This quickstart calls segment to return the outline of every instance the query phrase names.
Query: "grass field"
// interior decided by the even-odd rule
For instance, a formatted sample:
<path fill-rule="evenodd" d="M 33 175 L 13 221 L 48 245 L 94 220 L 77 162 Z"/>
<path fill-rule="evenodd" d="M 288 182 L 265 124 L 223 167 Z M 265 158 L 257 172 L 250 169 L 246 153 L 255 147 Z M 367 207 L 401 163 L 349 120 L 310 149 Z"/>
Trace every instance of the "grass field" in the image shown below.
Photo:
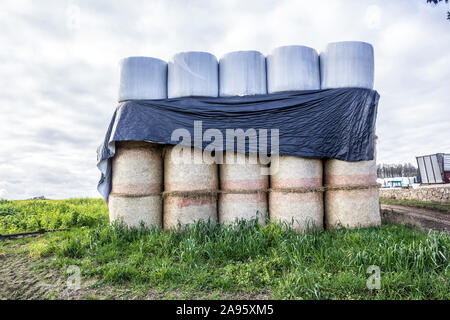
<path fill-rule="evenodd" d="M 400 205 L 427 209 L 436 210 L 447 213 L 450 213 L 450 203 L 443 203 L 435 201 L 426 201 L 414 200 L 398 199 L 384 198 L 380 198 L 380 203 L 385 204 Z"/>
<path fill-rule="evenodd" d="M 450 299 L 450 267 L 449 263 L 450 239 L 448 234 L 431 231 L 426 234 L 409 227 L 392 225 L 353 230 L 318 231 L 300 234 L 272 222 L 262 227 L 254 221 L 230 227 L 200 223 L 188 228 L 183 232 L 164 232 L 154 229 L 133 230 L 108 224 L 107 208 L 102 199 L 74 199 L 66 200 L 0 201 L 0 234 L 40 229 L 71 228 L 71 230 L 47 234 L 37 237 L 0 242 L 0 259 L 28 256 L 31 262 L 45 264 L 45 270 L 59 270 L 64 273 L 69 265 L 80 266 L 82 279 L 91 279 L 93 288 L 132 288 L 132 295 L 123 297 L 145 297 L 148 291 L 163 292 L 161 298 L 219 298 L 224 297 L 245 298 L 306 299 Z M 366 269 L 373 264 L 381 269 L 381 288 L 373 290 L 367 289 L 366 282 L 369 276 Z"/>

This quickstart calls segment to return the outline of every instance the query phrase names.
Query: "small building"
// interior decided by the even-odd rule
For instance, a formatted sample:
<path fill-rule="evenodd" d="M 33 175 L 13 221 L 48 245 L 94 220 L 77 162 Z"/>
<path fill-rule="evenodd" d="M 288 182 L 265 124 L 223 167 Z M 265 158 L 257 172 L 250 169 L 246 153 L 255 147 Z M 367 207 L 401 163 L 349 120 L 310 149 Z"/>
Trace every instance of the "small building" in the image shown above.
<path fill-rule="evenodd" d="M 378 178 L 377 181 L 381 186 L 381 188 L 413 188 L 418 186 L 418 177 L 396 177 L 392 178 Z"/>
<path fill-rule="evenodd" d="M 422 184 L 437 184 L 450 183 L 450 154 L 440 153 L 430 155 L 416 157 L 417 162 L 421 181 Z"/>

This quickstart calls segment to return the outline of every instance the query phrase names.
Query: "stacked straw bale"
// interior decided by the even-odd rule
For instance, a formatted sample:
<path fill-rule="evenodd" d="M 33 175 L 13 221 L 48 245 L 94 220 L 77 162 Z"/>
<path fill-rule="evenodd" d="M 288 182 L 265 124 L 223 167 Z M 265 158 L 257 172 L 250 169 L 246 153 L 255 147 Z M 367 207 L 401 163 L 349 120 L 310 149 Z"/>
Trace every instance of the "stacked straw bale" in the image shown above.
<path fill-rule="evenodd" d="M 268 187 L 268 176 L 261 173 L 261 165 L 257 163 L 251 163 L 252 156 L 245 155 L 241 153 L 226 152 L 225 157 L 229 156 L 236 156 L 236 164 L 231 164 L 225 163 L 220 166 L 220 183 L 221 193 L 219 199 L 219 218 L 220 222 L 227 224 L 243 219 L 246 220 L 257 219 L 261 224 L 265 224 L 265 217 L 267 210 L 267 196 L 266 191 Z M 253 157 L 254 161 L 257 158 Z"/>
<path fill-rule="evenodd" d="M 381 223 L 381 219 L 379 209 L 378 186 L 376 184 L 376 160 L 353 162 L 347 162 L 334 159 L 325 160 L 325 182 L 327 186 L 332 188 L 325 192 L 325 209 L 326 225 L 328 229 L 340 227 L 347 227 L 351 228 L 378 225 Z"/>
<path fill-rule="evenodd" d="M 327 228 L 367 226 L 380 224 L 375 160 L 356 162 L 349 162 L 332 159 L 325 161 L 324 168 L 321 160 L 281 155 L 278 159 L 278 166 L 271 167 L 270 186 L 266 167 L 258 162 L 256 155 L 245 155 L 245 150 L 237 149 L 238 153 L 228 150 L 224 156 L 225 163 L 220 165 L 203 160 L 202 150 L 194 148 L 166 146 L 163 152 L 162 146 L 145 142 L 123 141 L 116 143 L 116 153 L 112 161 L 112 189 L 109 197 L 110 221 L 120 220 L 130 226 L 162 226 L 166 229 L 176 228 L 200 220 L 220 221 L 229 224 L 239 219 L 257 219 L 264 224 L 266 211 L 270 211 L 270 220 L 292 223 L 295 230 L 304 231 L 309 227 L 323 228 L 325 207 L 325 223 Z M 374 68 L 374 57 L 372 45 L 362 42 L 349 41 L 330 43 L 320 57 L 314 49 L 303 46 L 285 46 L 274 49 L 266 58 L 258 51 L 240 51 L 227 53 L 218 63 L 214 55 L 204 52 L 182 52 L 175 55 L 168 64 L 160 59 L 146 57 L 129 57 L 121 61 L 119 101 L 135 99 L 158 99 L 196 96 L 221 97 L 253 95 L 298 90 L 310 90 L 349 87 L 373 88 Z M 322 182 L 323 175 L 326 184 L 324 189 Z M 269 190 L 269 203 L 266 195 Z"/>
<path fill-rule="evenodd" d="M 199 220 L 217 222 L 217 198 L 216 191 L 218 188 L 218 170 L 216 164 L 199 163 L 195 163 L 195 156 L 202 156 L 202 151 L 198 149 L 192 148 L 177 149 L 177 146 L 170 146 L 165 150 L 164 165 L 164 229 L 178 228 L 188 224 L 192 224 Z M 184 152 L 188 154 L 179 155 Z M 187 163 L 182 163 L 184 159 Z"/>
<path fill-rule="evenodd" d="M 328 229 L 340 227 L 351 227 L 379 225 L 381 221 L 379 210 L 378 193 L 378 188 L 376 184 L 376 162 L 375 158 L 369 161 L 349 162 L 332 159 L 325 161 L 325 185 L 330 188 L 325 193 L 325 221 Z M 350 41 L 344 42 L 330 43 L 320 57 L 322 88 L 358 87 L 372 89 L 374 80 L 374 55 L 372 46 L 367 43 Z"/>
<path fill-rule="evenodd" d="M 139 227 L 142 223 L 147 226 L 162 227 L 162 202 L 161 195 L 163 179 L 162 174 L 162 148 L 158 145 L 144 142 L 126 141 L 116 142 L 116 153 L 112 161 L 112 188 L 108 203 L 110 212 L 110 220 L 113 221 L 119 220 L 131 227 Z"/>
<path fill-rule="evenodd" d="M 323 205 L 322 182 L 322 161 L 318 159 L 308 159 L 300 157 L 280 155 L 278 168 L 274 168 L 270 178 L 271 190 L 269 196 L 269 208 L 271 220 L 289 224 L 298 231 L 304 231 L 310 228 L 323 229 Z M 268 89 L 269 93 L 298 90 L 315 90 L 320 89 L 319 56 L 314 49 L 304 46 L 284 46 L 274 49 L 267 58 L 268 82 Z"/>
<path fill-rule="evenodd" d="M 305 231 L 309 229 L 323 229 L 323 211 L 322 174 L 322 161 L 319 159 L 307 159 L 299 157 L 289 156 L 280 156 L 280 165 L 276 173 L 271 175 L 271 191 L 269 195 L 269 202 L 270 220 L 288 224 L 292 224 L 293 228 L 299 231 Z"/>
<path fill-rule="evenodd" d="M 268 175 L 262 171 L 263 166 L 258 161 L 257 155 L 248 155 L 227 150 L 224 157 L 224 164 L 220 164 L 220 179 L 221 193 L 219 197 L 219 221 L 228 224 L 242 219 L 247 220 L 256 219 L 264 225 L 267 211 L 267 201 Z M 241 96 L 261 94 L 267 94 L 266 81 L 266 65 L 265 58 L 259 51 L 238 51 L 225 54 L 219 61 L 219 96 Z"/>
<path fill-rule="evenodd" d="M 163 183 L 162 149 L 160 145 L 135 141 L 120 141 L 115 144 L 116 153 L 112 161 L 112 187 L 108 202 L 111 222 L 118 220 L 131 227 L 137 227 L 141 225 L 162 227 L 162 202 L 161 195 Z M 123 101 L 133 99 L 162 99 L 167 98 L 167 63 L 159 59 L 148 57 L 129 57 L 121 60 L 120 67 L 120 83 L 118 100 Z"/>
<path fill-rule="evenodd" d="M 164 159 L 164 230 L 181 227 L 192 224 L 199 220 L 217 222 L 217 205 L 218 171 L 217 164 L 203 161 L 202 150 L 194 148 L 182 148 L 178 146 L 167 146 Z M 201 96 L 218 97 L 218 63 L 216 57 L 206 52 L 183 52 L 175 55 L 169 63 L 168 70 L 168 98 L 191 96 Z"/>

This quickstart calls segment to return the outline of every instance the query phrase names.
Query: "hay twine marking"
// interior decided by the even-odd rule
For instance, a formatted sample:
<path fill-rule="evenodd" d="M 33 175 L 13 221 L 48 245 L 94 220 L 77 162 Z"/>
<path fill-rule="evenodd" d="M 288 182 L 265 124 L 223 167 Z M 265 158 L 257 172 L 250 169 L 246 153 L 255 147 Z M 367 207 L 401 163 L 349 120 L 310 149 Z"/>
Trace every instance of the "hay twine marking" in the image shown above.
<path fill-rule="evenodd" d="M 181 191 L 165 191 L 160 194 L 165 198 L 170 196 L 189 197 L 213 196 L 217 196 L 219 194 L 251 194 L 272 192 L 293 193 L 309 193 L 330 191 L 339 190 L 357 190 L 364 189 L 379 188 L 381 184 L 369 184 L 365 185 L 339 186 L 332 186 L 328 185 L 319 187 L 297 188 L 285 188 L 253 190 L 203 190 Z"/>

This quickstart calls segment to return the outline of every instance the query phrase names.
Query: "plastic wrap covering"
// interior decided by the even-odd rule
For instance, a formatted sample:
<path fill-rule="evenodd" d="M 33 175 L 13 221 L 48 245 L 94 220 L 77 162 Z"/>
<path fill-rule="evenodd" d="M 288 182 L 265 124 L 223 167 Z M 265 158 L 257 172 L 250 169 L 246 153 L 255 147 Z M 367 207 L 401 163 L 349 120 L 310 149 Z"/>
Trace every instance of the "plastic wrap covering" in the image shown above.
<path fill-rule="evenodd" d="M 235 143 L 230 147 L 226 147 L 226 129 L 241 129 L 251 135 L 257 132 L 261 140 L 265 128 L 267 135 L 267 150 L 270 155 L 273 140 L 278 144 L 280 154 L 311 158 L 332 158 L 347 161 L 372 160 L 374 155 L 374 133 L 379 95 L 373 90 L 358 88 L 337 89 L 291 92 L 277 94 L 221 98 L 188 98 L 130 101 L 120 103 L 113 116 L 103 143 L 98 150 L 98 167 L 102 174 L 98 187 L 99 192 L 107 199 L 111 188 L 111 159 L 115 153 L 115 141 L 133 140 L 138 141 L 145 141 L 163 144 L 178 144 L 180 140 L 172 140 L 173 131 L 181 128 L 189 134 L 191 139 L 182 140 L 185 146 L 195 146 L 194 138 L 209 129 L 223 137 L 222 143 L 214 141 L 215 150 L 227 150 L 244 153 L 256 153 L 255 147 L 251 148 L 248 142 L 253 139 L 246 139 L 245 148 Z M 200 147 L 204 149 L 213 142 L 200 136 Z M 259 153 L 266 154 L 265 148 Z M 258 148 L 264 146 L 258 143 Z"/>
<path fill-rule="evenodd" d="M 228 53 L 220 59 L 219 68 L 219 95 L 223 97 L 232 96 L 238 96 L 262 94 L 267 94 L 266 83 L 266 65 L 265 58 L 259 51 L 237 51 Z"/>
<path fill-rule="evenodd" d="M 164 61 L 159 59 L 148 57 L 127 57 L 129 58 L 122 59 L 120 65 L 120 78 L 119 101 L 122 101 L 136 99 L 163 99 L 167 98 L 167 63 Z"/>
<path fill-rule="evenodd" d="M 206 52 L 182 52 L 173 56 L 172 60 L 168 63 L 168 98 L 173 98 L 194 96 L 217 97 L 218 95 L 218 63 L 215 56 Z"/>
<path fill-rule="evenodd" d="M 313 48 L 295 45 L 293 46 L 284 46 L 274 49 L 271 54 L 267 56 L 267 77 L 268 93 L 274 93 L 286 91 L 303 90 L 313 90 L 320 89 L 320 82 L 319 59 L 317 52 Z"/>
<path fill-rule="evenodd" d="M 333 88 L 356 87 L 372 89 L 374 81 L 374 53 L 373 48 L 370 44 L 363 42 L 350 41 L 344 42 L 329 43 L 324 51 L 320 56 L 321 84 L 321 89 Z"/>

